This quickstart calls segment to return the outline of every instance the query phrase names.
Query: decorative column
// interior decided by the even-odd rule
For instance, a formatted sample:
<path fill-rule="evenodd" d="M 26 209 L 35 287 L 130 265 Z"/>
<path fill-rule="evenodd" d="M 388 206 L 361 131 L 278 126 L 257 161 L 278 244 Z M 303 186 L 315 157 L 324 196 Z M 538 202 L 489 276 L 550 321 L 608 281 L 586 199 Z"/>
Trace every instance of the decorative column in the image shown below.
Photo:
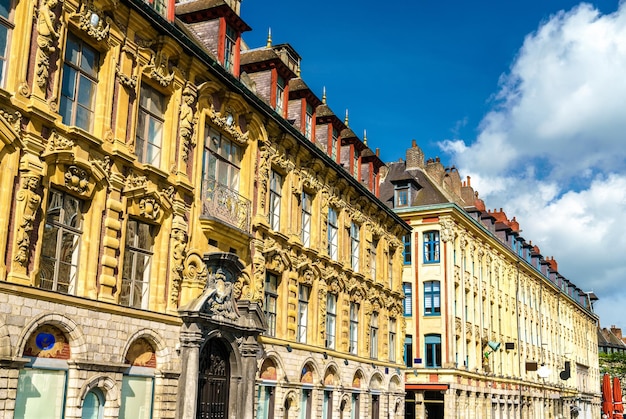
<path fill-rule="evenodd" d="M 200 347 L 204 339 L 198 323 L 184 324 L 180 338 L 182 367 L 179 381 L 176 414 L 176 419 L 196 419 L 199 365 L 200 351 Z"/>
<path fill-rule="evenodd" d="M 117 279 L 115 273 L 119 266 L 120 241 L 122 226 L 122 217 L 125 209 L 124 200 L 122 196 L 122 190 L 124 186 L 124 177 L 118 173 L 113 173 L 109 176 L 110 188 L 107 193 L 107 197 L 105 209 L 103 242 L 103 253 L 101 257 L 101 271 L 99 279 L 100 288 L 98 291 L 98 299 L 102 301 L 115 302 L 117 297 L 114 294 L 117 284 Z"/>
<path fill-rule="evenodd" d="M 240 408 L 238 414 L 238 418 L 245 419 L 254 419 L 255 389 L 255 384 L 257 369 L 257 355 L 260 348 L 254 336 L 248 335 L 240 345 L 241 363 L 242 363 L 241 367 L 243 383 L 242 389 L 243 393 L 241 400 L 243 401 L 243 408 Z"/>

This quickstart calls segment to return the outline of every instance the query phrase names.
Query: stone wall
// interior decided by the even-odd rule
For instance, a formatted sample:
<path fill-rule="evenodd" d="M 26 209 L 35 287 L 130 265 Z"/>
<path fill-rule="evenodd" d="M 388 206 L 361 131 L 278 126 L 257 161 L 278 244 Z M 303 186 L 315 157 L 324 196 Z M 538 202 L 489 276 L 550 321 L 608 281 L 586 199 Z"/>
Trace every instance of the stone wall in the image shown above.
<path fill-rule="evenodd" d="M 121 309 L 117 305 L 97 303 L 74 297 L 64 297 L 54 301 L 39 298 L 35 295 L 23 295 L 24 288 L 3 284 L 0 288 L 0 328 L 2 347 L 0 361 L 0 417 L 12 417 L 16 398 L 19 372 L 31 358 L 23 358 L 24 346 L 30 335 L 43 325 L 53 325 L 65 334 L 70 345 L 71 351 L 68 366 L 65 413 L 66 418 L 79 418 L 82 401 L 87 390 L 94 386 L 103 389 L 109 389 L 111 397 L 107 397 L 106 417 L 117 417 L 120 403 L 119 397 L 123 376 L 130 366 L 125 361 L 126 353 L 133 342 L 142 337 L 154 346 L 157 366 L 154 370 L 154 382 L 153 417 L 173 418 L 175 414 L 175 403 L 180 371 L 180 360 L 176 349 L 179 341 L 180 321 L 175 317 L 155 315 L 137 310 Z"/>

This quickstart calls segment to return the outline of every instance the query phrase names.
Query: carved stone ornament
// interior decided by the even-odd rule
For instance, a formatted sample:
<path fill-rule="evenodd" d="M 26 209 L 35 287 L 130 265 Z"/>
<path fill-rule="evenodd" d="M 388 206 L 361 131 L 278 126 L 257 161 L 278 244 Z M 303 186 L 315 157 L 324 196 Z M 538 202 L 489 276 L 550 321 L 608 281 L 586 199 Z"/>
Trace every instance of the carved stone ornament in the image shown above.
<path fill-rule="evenodd" d="M 153 197 L 145 197 L 140 200 L 139 205 L 140 212 L 141 216 L 147 219 L 152 220 L 156 220 L 160 215 L 161 210 L 160 206 L 160 202 L 159 202 Z"/>
<path fill-rule="evenodd" d="M 52 132 L 48 140 L 47 152 L 52 152 L 72 149 L 74 147 L 74 143 L 71 139 L 61 136 L 57 131 L 52 131 Z"/>
<path fill-rule="evenodd" d="M 111 156 L 106 155 L 101 159 L 90 159 L 90 160 L 93 164 L 99 168 L 108 176 L 111 174 L 112 161 L 110 157 Z"/>
<path fill-rule="evenodd" d="M 137 86 L 137 76 L 129 76 L 123 73 L 120 67 L 118 65 L 116 68 L 116 76 L 119 83 L 124 87 L 134 92 Z"/>
<path fill-rule="evenodd" d="M 178 301 L 179 290 L 183 279 L 184 261 L 187 251 L 187 236 L 186 231 L 188 227 L 187 224 L 180 215 L 175 215 L 173 222 L 172 231 L 170 236 L 171 240 L 172 258 L 171 264 L 172 278 L 172 291 L 170 296 L 172 304 L 176 305 Z"/>
<path fill-rule="evenodd" d="M 78 22 L 77 26 L 88 35 L 98 41 L 102 41 L 108 36 L 110 27 L 110 18 L 103 15 L 102 11 L 96 8 L 91 0 L 87 0 L 82 3 L 80 11 L 69 18 L 77 18 Z"/>
<path fill-rule="evenodd" d="M 193 284 L 198 284 L 204 287 L 207 281 L 208 273 L 206 265 L 200 256 L 195 252 L 190 252 L 187 256 L 184 264 L 183 273 L 183 277 L 184 281 Z"/>
<path fill-rule="evenodd" d="M 197 99 L 197 90 L 192 84 L 188 83 L 185 87 L 182 93 L 182 103 L 181 107 L 179 131 L 181 140 L 181 152 L 183 160 L 187 162 L 189 157 L 189 153 L 193 145 L 193 136 L 195 127 L 197 120 L 195 116 L 195 107 Z"/>
<path fill-rule="evenodd" d="M 443 242 L 448 242 L 453 240 L 455 236 L 454 228 L 455 224 L 451 217 L 441 217 L 440 221 L 441 229 L 441 238 Z"/>
<path fill-rule="evenodd" d="M 21 122 L 22 114 L 18 111 L 11 111 L 3 109 L 0 109 L 0 116 L 4 119 L 10 124 L 12 125 L 14 132 L 19 133 L 21 129 Z"/>
<path fill-rule="evenodd" d="M 249 132 L 243 133 L 239 129 L 237 124 L 233 122 L 232 117 L 233 119 L 232 113 L 226 113 L 226 116 L 223 116 L 219 113 L 209 113 L 209 116 L 213 124 L 226 133 L 233 140 L 241 145 L 245 145 L 248 141 L 249 137 Z"/>
<path fill-rule="evenodd" d="M 17 251 L 14 260 L 24 267 L 26 267 L 28 263 L 30 252 L 30 235 L 33 229 L 34 222 L 41 202 L 41 198 L 36 192 L 39 181 L 39 175 L 26 174 L 22 176 L 22 185 L 16 196 L 16 212 L 18 220 L 16 235 L 16 241 Z"/>
<path fill-rule="evenodd" d="M 36 65 L 37 85 L 43 89 L 48 84 L 50 61 L 50 57 L 56 50 L 56 44 L 59 37 L 56 12 L 55 11 L 59 2 L 58 0 L 41 0 L 38 12 L 37 21 L 37 43 L 38 47 Z"/>
<path fill-rule="evenodd" d="M 150 77 L 159 83 L 162 87 L 168 87 L 174 79 L 174 71 L 170 72 L 169 67 L 169 57 L 164 51 L 160 51 L 152 56 L 151 64 L 147 67 L 150 69 Z"/>
<path fill-rule="evenodd" d="M 65 184 L 66 187 L 71 190 L 82 194 L 86 192 L 88 188 L 90 175 L 87 171 L 77 166 L 69 166 L 64 176 Z"/>
<path fill-rule="evenodd" d="M 133 172 L 130 172 L 127 177 L 126 180 L 126 189 L 133 189 L 144 188 L 147 184 L 147 180 L 146 176 L 140 176 Z"/>
<path fill-rule="evenodd" d="M 259 203 L 262 210 L 265 210 L 266 206 L 266 200 L 267 192 L 269 181 L 269 176 L 271 165 L 272 150 L 268 145 L 264 145 L 260 147 L 258 167 L 258 172 L 259 174 L 257 182 L 259 182 L 258 188 L 259 192 Z"/>
<path fill-rule="evenodd" d="M 207 289 L 211 290 L 210 295 L 206 302 L 205 308 L 210 315 L 219 316 L 232 320 L 239 316 L 238 315 L 233 295 L 234 283 L 232 276 L 227 274 L 222 268 L 217 268 L 216 272 L 209 275 L 206 286 Z"/>
<path fill-rule="evenodd" d="M 167 188 L 163 190 L 163 194 L 169 201 L 173 202 L 175 197 L 176 189 L 175 190 L 174 186 L 171 185 L 167 187 Z"/>

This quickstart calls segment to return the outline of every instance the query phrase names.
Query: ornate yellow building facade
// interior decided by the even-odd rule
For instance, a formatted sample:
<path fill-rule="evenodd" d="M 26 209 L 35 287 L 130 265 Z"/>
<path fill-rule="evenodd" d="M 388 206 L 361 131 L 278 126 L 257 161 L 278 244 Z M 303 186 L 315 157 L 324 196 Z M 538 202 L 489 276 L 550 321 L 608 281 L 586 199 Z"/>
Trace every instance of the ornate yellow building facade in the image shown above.
<path fill-rule="evenodd" d="M 502 210 L 488 211 L 470 185 L 470 180 L 462 181 L 456 168 L 445 168 L 438 159 L 425 160 L 422 151 L 415 143 L 407 151 L 406 160 L 389 164 L 389 171 L 382 177 L 381 198 L 386 202 L 392 202 L 396 212 L 412 226 L 412 234 L 405 238 L 403 286 L 406 295 L 404 313 L 407 322 L 405 352 L 406 418 L 452 418 L 594 418 L 600 416 L 598 349 L 596 331 L 598 319 L 590 305 L 597 298 L 584 292 L 558 273 L 556 260 L 542 257 L 538 247 L 525 240 L 516 219 L 509 220 Z"/>
<path fill-rule="evenodd" d="M 2 37 L 0 107 L 0 249 L 0 416 L 30 418 L 283 418 L 404 416 L 402 284 L 402 241 L 409 227 L 377 198 L 381 159 L 328 108 L 325 95 L 319 100 L 300 77 L 299 57 L 288 44 L 249 50 L 240 38 L 249 28 L 239 15 L 239 0 L 207 0 L 176 4 L 159 0 L 143 1 L 5 0 L 0 8 Z"/>

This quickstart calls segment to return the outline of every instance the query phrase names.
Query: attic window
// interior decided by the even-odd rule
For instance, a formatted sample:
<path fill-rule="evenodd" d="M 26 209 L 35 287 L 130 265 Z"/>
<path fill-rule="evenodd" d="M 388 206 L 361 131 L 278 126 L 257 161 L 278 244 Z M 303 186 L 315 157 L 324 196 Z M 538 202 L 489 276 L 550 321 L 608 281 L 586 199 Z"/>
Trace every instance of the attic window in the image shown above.
<path fill-rule="evenodd" d="M 158 13 L 163 17 L 167 17 L 167 2 L 164 0 L 146 0 L 146 4 L 147 3 Z"/>
<path fill-rule="evenodd" d="M 226 28 L 226 33 L 224 47 L 224 66 L 228 71 L 232 73 L 234 69 L 235 53 L 236 44 L 238 35 L 232 27 L 228 25 Z"/>
<path fill-rule="evenodd" d="M 394 196 L 395 208 L 405 207 L 409 206 L 409 189 L 408 185 L 404 185 L 395 187 Z"/>

